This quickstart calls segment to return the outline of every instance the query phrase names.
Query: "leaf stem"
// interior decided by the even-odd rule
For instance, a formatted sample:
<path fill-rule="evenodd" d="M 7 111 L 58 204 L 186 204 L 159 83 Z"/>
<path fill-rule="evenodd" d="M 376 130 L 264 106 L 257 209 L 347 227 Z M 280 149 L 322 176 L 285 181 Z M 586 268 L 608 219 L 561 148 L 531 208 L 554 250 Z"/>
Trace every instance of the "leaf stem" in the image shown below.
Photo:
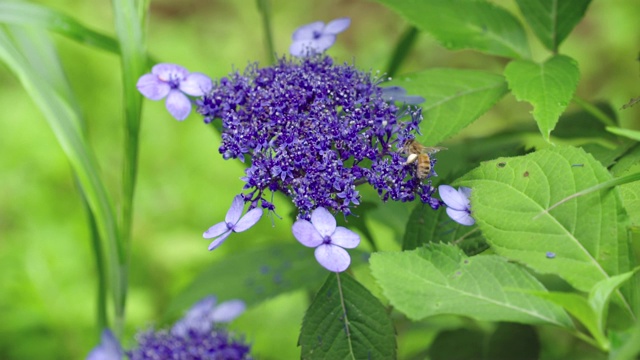
<path fill-rule="evenodd" d="M 616 121 L 610 117 L 605 113 L 597 107 L 585 100 L 576 95 L 571 99 L 579 106 L 597 119 L 604 124 L 608 126 L 617 126 Z"/>
<path fill-rule="evenodd" d="M 275 61 L 276 55 L 273 40 L 270 15 L 271 15 L 269 0 L 256 0 L 258 9 L 261 15 L 266 48 L 268 55 L 268 64 L 273 65 Z"/>

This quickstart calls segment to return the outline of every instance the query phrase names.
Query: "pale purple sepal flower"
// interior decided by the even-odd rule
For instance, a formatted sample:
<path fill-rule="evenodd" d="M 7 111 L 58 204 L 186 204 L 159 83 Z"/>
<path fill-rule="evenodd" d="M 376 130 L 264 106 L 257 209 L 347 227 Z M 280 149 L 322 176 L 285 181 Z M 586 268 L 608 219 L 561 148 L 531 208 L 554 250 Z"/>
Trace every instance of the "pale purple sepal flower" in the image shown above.
<path fill-rule="evenodd" d="M 345 271 L 350 265 L 350 257 L 348 253 L 344 248 L 350 249 L 357 247 L 360 241 L 360 237 L 355 232 L 343 227 L 337 227 L 335 218 L 324 207 L 320 207 L 311 212 L 311 221 L 305 220 L 298 220 L 293 224 L 292 231 L 297 240 L 305 246 L 315 248 L 315 256 L 318 262 L 324 267 L 330 271 L 339 272 Z"/>
<path fill-rule="evenodd" d="M 241 217 L 244 206 L 244 201 L 242 195 L 237 195 L 234 199 L 230 208 L 225 217 L 225 221 L 216 224 L 210 227 L 202 236 L 207 239 L 215 238 L 210 244 L 208 249 L 212 250 L 221 245 L 232 232 L 241 232 L 246 230 L 256 224 L 262 215 L 263 211 L 262 208 L 255 208 L 248 211 L 245 215 Z"/>
<path fill-rule="evenodd" d="M 199 334 L 205 334 L 211 331 L 215 323 L 226 323 L 230 322 L 239 316 L 245 311 L 246 307 L 245 303 L 241 300 L 231 300 L 221 303 L 216 306 L 217 300 L 216 296 L 207 296 L 193 305 L 181 319 L 175 323 L 171 330 L 172 334 L 178 336 L 188 336 L 189 332 L 195 332 Z"/>
<path fill-rule="evenodd" d="M 160 100 L 166 97 L 166 108 L 173 117 L 181 121 L 185 119 L 191 111 L 192 103 L 186 95 L 195 96 L 201 96 L 209 92 L 212 88 L 212 82 L 210 78 L 203 74 L 199 73 L 190 73 L 184 68 L 178 65 L 165 63 L 154 65 L 150 74 L 146 74 L 140 77 L 136 85 L 138 90 L 146 97 L 152 100 Z"/>
<path fill-rule="evenodd" d="M 409 105 L 417 105 L 422 103 L 426 100 L 422 97 L 417 95 L 407 95 L 407 90 L 399 86 L 390 86 L 388 87 L 382 87 L 382 96 L 385 101 L 389 102 L 396 101 L 405 103 Z"/>
<path fill-rule="evenodd" d="M 457 190 L 448 185 L 440 185 L 438 188 L 441 198 L 447 207 L 446 211 L 450 218 L 462 225 L 469 226 L 473 225 L 475 221 L 471 215 L 470 202 L 469 197 L 471 193 L 471 189 L 467 187 L 461 187 Z"/>
<path fill-rule="evenodd" d="M 113 334 L 109 329 L 104 329 L 101 334 L 101 341 L 99 345 L 92 349 L 92 350 L 87 356 L 86 360 L 121 360 L 123 357 L 123 350 L 120 344 Z"/>
<path fill-rule="evenodd" d="M 325 25 L 324 23 L 320 21 L 301 26 L 293 33 L 292 38 L 293 42 L 290 47 L 290 54 L 299 57 L 315 53 L 320 53 L 331 47 L 335 42 L 337 34 L 344 31 L 349 27 L 351 20 L 348 18 L 340 18 L 332 21 Z"/>

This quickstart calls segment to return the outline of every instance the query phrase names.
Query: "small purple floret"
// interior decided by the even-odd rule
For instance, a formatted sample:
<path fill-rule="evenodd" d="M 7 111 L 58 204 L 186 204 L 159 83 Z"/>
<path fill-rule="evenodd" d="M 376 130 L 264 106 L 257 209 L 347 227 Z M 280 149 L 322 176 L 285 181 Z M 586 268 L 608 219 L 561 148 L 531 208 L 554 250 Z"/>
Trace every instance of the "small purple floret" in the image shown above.
<path fill-rule="evenodd" d="M 403 103 L 410 105 L 417 105 L 426 101 L 423 97 L 415 95 L 407 95 L 407 90 L 399 86 L 389 86 L 387 87 L 382 87 L 382 97 L 387 101 L 391 102 L 395 101 Z"/>
<path fill-rule="evenodd" d="M 93 349 L 87 356 L 86 360 L 121 360 L 124 354 L 123 350 L 120 344 L 113 334 L 109 329 L 104 329 L 101 334 L 101 340 L 100 344 Z"/>
<path fill-rule="evenodd" d="M 230 208 L 225 217 L 225 221 L 216 224 L 210 227 L 202 236 L 206 239 L 214 238 L 208 248 L 210 251 L 221 245 L 232 232 L 241 232 L 246 230 L 256 224 L 262 215 L 263 211 L 262 208 L 254 208 L 249 210 L 245 215 L 241 217 L 244 206 L 243 195 L 237 195 L 234 199 Z"/>
<path fill-rule="evenodd" d="M 470 202 L 469 197 L 471 193 L 471 189 L 467 187 L 461 187 L 457 190 L 448 185 L 439 185 L 438 190 L 443 201 L 447 207 L 446 211 L 450 218 L 462 225 L 470 226 L 476 223 L 471 214 Z"/>
<path fill-rule="evenodd" d="M 299 57 L 321 53 L 328 49 L 335 43 L 337 34 L 342 32 L 348 28 L 350 24 L 350 18 L 340 18 L 330 22 L 326 25 L 320 21 L 301 26 L 293 33 L 292 38 L 293 42 L 290 47 L 290 54 Z"/>
<path fill-rule="evenodd" d="M 245 311 L 246 307 L 245 303 L 240 300 L 232 300 L 221 303 L 216 306 L 217 298 L 214 296 L 207 296 L 192 306 L 184 316 L 178 321 L 174 325 L 171 329 L 171 334 L 178 336 L 187 336 L 192 332 L 196 332 L 204 334 L 212 331 L 215 323 L 226 323 L 230 322 L 240 315 Z"/>
<path fill-rule="evenodd" d="M 154 66 L 151 73 L 141 76 L 136 85 L 142 95 L 152 100 L 160 100 L 166 97 L 166 107 L 170 114 L 178 120 L 182 121 L 189 115 L 192 105 L 190 99 L 185 95 L 196 96 L 201 96 L 211 90 L 212 82 L 210 78 L 203 74 L 199 73 L 190 73 L 184 68 L 178 65 L 162 63 Z"/>
<path fill-rule="evenodd" d="M 314 210 L 311 215 L 311 221 L 305 220 L 297 220 L 292 227 L 292 231 L 297 240 L 305 246 L 316 248 L 315 252 L 315 256 L 318 262 L 329 271 L 338 272 L 344 271 L 349 267 L 351 260 L 349 254 L 344 248 L 351 249 L 357 247 L 360 241 L 360 236 L 348 229 L 343 227 L 337 227 L 335 218 L 324 208 L 321 207 Z"/>

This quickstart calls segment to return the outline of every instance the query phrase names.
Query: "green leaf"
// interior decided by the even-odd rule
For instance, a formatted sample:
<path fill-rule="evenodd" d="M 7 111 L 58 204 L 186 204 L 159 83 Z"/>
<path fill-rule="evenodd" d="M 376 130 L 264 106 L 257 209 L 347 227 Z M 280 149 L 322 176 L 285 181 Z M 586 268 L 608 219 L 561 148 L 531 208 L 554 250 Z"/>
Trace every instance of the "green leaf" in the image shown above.
<path fill-rule="evenodd" d="M 524 269 L 497 256 L 483 256 L 467 257 L 457 248 L 447 245 L 431 245 L 411 251 L 382 253 L 373 253 L 370 260 L 372 272 L 393 306 L 413 320 L 418 320 L 438 314 L 454 314 L 468 316 L 478 320 L 493 321 L 508 321 L 535 324 L 552 324 L 568 328 L 572 327 L 569 317 L 558 307 L 524 292 L 528 291 L 544 291 L 544 287 Z"/>
<path fill-rule="evenodd" d="M 561 205 L 547 213 L 541 213 L 551 205 L 582 190 L 612 180 L 609 172 L 591 156 L 579 148 L 565 147 L 557 147 L 519 157 L 498 159 L 484 163 L 463 177 L 457 184 L 472 188 L 471 203 L 472 212 L 478 226 L 494 251 L 498 254 L 527 265 L 539 272 L 557 274 L 577 289 L 587 292 L 600 281 L 630 270 L 629 251 L 625 226 L 626 217 L 617 189 L 611 188 L 581 196 Z M 548 251 L 556 255 L 552 258 L 547 256 Z"/>
<path fill-rule="evenodd" d="M 625 331 L 620 331 L 613 329 L 609 331 L 609 335 L 611 342 L 611 349 L 609 357 L 610 360 L 637 360 L 640 353 L 640 322 L 637 322 L 632 328 Z"/>
<path fill-rule="evenodd" d="M 502 76 L 482 71 L 454 69 L 432 69 L 421 72 L 402 76 L 392 80 L 389 84 L 404 87 L 410 95 L 419 95 L 427 99 L 422 106 L 424 119 L 420 124 L 422 135 L 418 137 L 419 141 L 428 146 L 434 145 L 452 136 L 471 123 L 488 110 L 508 92 L 505 80 Z"/>
<path fill-rule="evenodd" d="M 597 325 L 601 333 L 604 333 L 605 329 L 605 324 L 607 312 L 607 306 L 611 296 L 615 290 L 616 290 L 632 277 L 638 269 L 636 268 L 635 270 L 618 275 L 612 277 L 601 281 L 595 285 L 591 291 L 590 290 L 588 301 L 590 305 L 597 317 Z"/>
<path fill-rule="evenodd" d="M 484 345 L 486 338 L 485 334 L 479 331 L 470 329 L 457 329 L 442 332 L 437 335 L 428 351 L 429 359 L 434 360 L 469 359 L 483 359 Z"/>
<path fill-rule="evenodd" d="M 635 227 L 640 227 L 640 182 L 633 182 L 631 183 L 623 184 L 618 186 L 624 205 L 630 219 L 630 226 Z M 634 148 L 618 160 L 614 167 L 611 169 L 613 174 L 618 177 L 626 176 L 632 174 L 640 172 L 640 145 L 636 145 Z"/>
<path fill-rule="evenodd" d="M 258 248 L 228 256 L 204 269 L 187 287 L 174 297 L 165 314 L 165 318 L 170 318 L 177 315 L 205 296 L 213 294 L 222 301 L 230 299 L 241 299 L 246 302 L 248 306 L 254 305 L 277 295 L 299 289 L 311 289 L 319 287 L 328 272 L 316 263 L 313 254 L 313 250 L 296 244 L 272 244 L 267 247 Z"/>
<path fill-rule="evenodd" d="M 514 323 L 500 323 L 489 339 L 487 352 L 485 358 L 488 359 L 507 359 L 530 360 L 535 360 L 540 358 L 540 340 L 533 326 Z"/>
<path fill-rule="evenodd" d="M 516 0 L 517 3 L 524 17 L 544 46 L 551 51 L 556 53 L 559 46 L 583 17 L 591 0 L 565 0 L 561 1 L 553 0 L 539 0 L 535 1 L 523 0 Z"/>
<path fill-rule="evenodd" d="M 554 128 L 560 116 L 564 111 L 574 95 L 579 78 L 579 71 L 576 61 L 564 55 L 557 55 L 541 64 L 525 60 L 516 60 L 509 63 L 504 72 L 510 88 L 519 101 L 526 101 L 532 104 L 534 108 L 532 113 L 545 140 L 549 141 L 549 135 Z"/>
<path fill-rule="evenodd" d="M 631 140 L 640 141 L 640 131 L 630 130 L 631 129 L 626 129 L 615 127 L 606 127 L 606 130 L 611 133 L 631 139 Z"/>
<path fill-rule="evenodd" d="M 302 348 L 301 359 L 396 359 L 396 349 L 395 332 L 393 325 L 385 308 L 371 293 L 346 273 L 337 274 L 330 274 L 326 281 L 315 297 L 304 318 L 299 343 Z"/>
<path fill-rule="evenodd" d="M 526 36 L 521 23 L 510 13 L 501 7 L 485 1 L 451 0 L 406 0 L 402 1 L 392 0 L 376 0 L 398 13 L 409 22 L 422 30 L 430 33 L 444 46 L 451 50 L 474 49 L 489 54 L 514 58 L 530 58 L 530 53 Z"/>
<path fill-rule="evenodd" d="M 608 340 L 598 325 L 598 317 L 594 310 L 589 304 L 586 298 L 580 295 L 573 293 L 547 292 L 545 293 L 535 293 L 536 296 L 551 301 L 556 304 L 561 306 L 569 312 L 573 316 L 582 323 L 595 339 L 602 349 L 606 349 L 608 346 Z"/>
<path fill-rule="evenodd" d="M 47 7 L 25 2 L 4 1 L 6 2 L 0 2 L 0 23 L 19 25 L 39 26 L 60 34 L 86 45 L 91 46 L 114 53 L 119 53 L 119 45 L 115 39 L 92 30 L 81 24 L 74 19 L 66 15 Z"/>
<path fill-rule="evenodd" d="M 436 211 L 432 210 L 428 205 L 422 204 L 417 204 L 411 214 L 407 223 L 405 234 L 403 240 L 403 250 L 412 250 L 429 243 L 452 243 L 458 246 L 468 255 L 474 255 L 486 250 L 488 246 L 475 226 L 471 227 L 461 225 L 451 220 L 443 207 Z"/>

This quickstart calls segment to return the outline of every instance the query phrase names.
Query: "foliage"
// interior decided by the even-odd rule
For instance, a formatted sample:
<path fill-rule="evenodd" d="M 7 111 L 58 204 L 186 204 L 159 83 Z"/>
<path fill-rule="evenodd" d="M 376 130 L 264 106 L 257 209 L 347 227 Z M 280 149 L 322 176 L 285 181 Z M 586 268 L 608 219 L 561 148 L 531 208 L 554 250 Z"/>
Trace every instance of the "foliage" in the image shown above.
<path fill-rule="evenodd" d="M 592 3 L 588 0 L 490 2 L 486 0 L 377 0 L 375 11 L 344 14 L 332 8 L 333 18 L 350 15 L 353 28 L 338 37 L 335 57 L 353 63 L 354 51 L 346 50 L 340 39 L 354 31 L 348 42 L 368 45 L 357 52 L 355 66 L 381 69 L 387 62 L 400 73 L 382 86 L 402 86 L 408 94 L 424 97 L 418 142 L 448 148 L 433 156 L 435 173 L 427 181 L 471 188 L 472 227 L 457 225 L 444 212 L 416 202 L 388 203 L 369 197 L 343 225 L 365 236 L 346 273 L 328 273 L 313 260 L 313 251 L 294 242 L 291 215 L 275 226 L 259 224 L 209 255 L 199 234 L 226 213 L 229 195 L 238 189 L 244 165 L 218 160 L 219 132 L 206 132 L 192 120 L 179 124 L 158 110 L 165 105 L 146 102 L 145 116 L 135 81 L 151 67 L 151 57 L 171 61 L 175 58 L 220 75 L 259 56 L 249 38 L 264 39 L 266 64 L 288 49 L 287 39 L 296 27 L 317 18 L 299 18 L 304 9 L 259 0 L 249 16 L 245 5 L 233 4 L 239 15 L 263 22 L 265 29 L 244 29 L 220 9 L 219 25 L 201 17 L 198 21 L 216 26 L 211 35 L 197 39 L 198 29 L 177 17 L 179 32 L 160 29 L 163 5 L 173 12 L 175 4 L 114 0 L 104 32 L 85 25 L 81 15 L 20 1 L 0 4 L 0 59 L 7 69 L 8 88 L 16 78 L 24 92 L 17 93 L 42 114 L 54 136 L 45 138 L 39 126 L 27 123 L 34 114 L 3 104 L 17 114 L 2 118 L 3 167 L 8 193 L 2 197 L 0 229 L 9 241 L 0 248 L 8 275 L 1 285 L 0 308 L 9 315 L 0 328 L 0 358 L 84 357 L 96 343 L 102 328 L 111 328 L 121 340 L 151 320 L 169 322 L 203 296 L 214 294 L 221 300 L 242 298 L 250 309 L 232 330 L 247 334 L 259 358 L 435 358 L 590 358 L 633 359 L 639 354 L 640 277 L 638 273 L 640 228 L 640 133 L 633 122 L 637 117 L 638 73 L 613 74 L 593 80 L 601 63 L 575 44 L 601 29 L 584 26 L 585 18 L 605 22 L 593 8 L 621 11 L 622 5 Z M 398 40 L 394 51 L 391 37 L 372 42 L 379 25 L 361 25 L 376 17 L 391 18 Z M 614 45 L 624 49 L 633 64 L 637 42 L 611 44 L 600 37 L 590 45 L 605 54 Z M 15 178 L 59 166 L 53 185 Z M 111 56 L 88 64 L 86 72 L 73 73 L 82 62 L 68 55 L 71 47 L 85 56 Z M 80 201 L 62 217 L 63 204 L 75 185 Z M 27 208 L 33 209 L 33 225 L 11 220 Z M 279 215 L 290 213 L 288 199 L 276 195 Z M 25 242 L 14 227 L 37 227 Z M 293 300 L 278 309 L 264 310 L 287 295 Z M 18 127 L 34 142 L 13 142 Z M 262 319 L 282 321 L 282 332 L 276 331 Z M 423 59 L 444 56 L 445 61 L 431 63 Z M 44 148 L 45 154 L 29 152 L 28 147 Z M 30 202 L 23 187 L 39 197 Z M 85 304 L 76 309 L 68 306 L 69 300 Z M 20 167 L 32 161 L 37 171 Z M 165 37 L 171 40 L 166 47 L 157 47 Z M 186 32 L 195 39 L 180 43 Z M 38 309 L 30 318 L 23 309 Z M 307 307 L 304 317 L 295 311 Z"/>

